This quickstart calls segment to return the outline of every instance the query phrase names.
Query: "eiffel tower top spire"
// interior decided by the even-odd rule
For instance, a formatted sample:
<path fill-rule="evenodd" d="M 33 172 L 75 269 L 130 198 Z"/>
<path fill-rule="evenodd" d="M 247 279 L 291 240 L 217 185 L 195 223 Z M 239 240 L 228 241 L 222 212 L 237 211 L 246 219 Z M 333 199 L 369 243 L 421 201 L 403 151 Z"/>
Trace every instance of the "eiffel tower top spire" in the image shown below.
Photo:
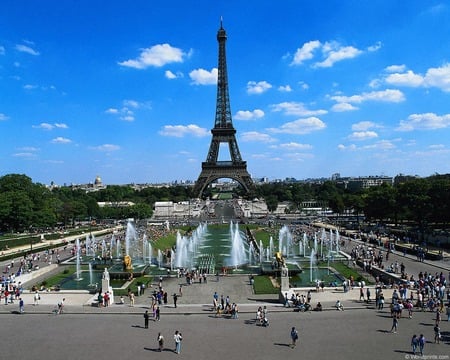
<path fill-rule="evenodd" d="M 220 24 L 220 28 L 217 33 L 217 38 L 219 45 L 218 73 L 217 92 L 216 112 L 215 121 L 215 128 L 228 128 L 232 127 L 232 121 L 228 85 L 228 80 L 226 58 L 226 51 L 225 46 L 227 38 L 226 32 L 223 26 L 223 21 L 221 16 Z"/>

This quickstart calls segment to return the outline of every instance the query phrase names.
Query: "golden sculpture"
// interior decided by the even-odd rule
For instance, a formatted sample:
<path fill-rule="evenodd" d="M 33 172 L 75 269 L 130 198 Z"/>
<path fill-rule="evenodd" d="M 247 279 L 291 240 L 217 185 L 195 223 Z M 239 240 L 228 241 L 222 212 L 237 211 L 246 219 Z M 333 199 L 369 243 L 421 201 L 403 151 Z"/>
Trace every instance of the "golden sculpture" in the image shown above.
<path fill-rule="evenodd" d="M 129 255 L 125 255 L 123 261 L 123 266 L 125 270 L 131 270 L 133 269 L 132 264 L 131 257 Z"/>

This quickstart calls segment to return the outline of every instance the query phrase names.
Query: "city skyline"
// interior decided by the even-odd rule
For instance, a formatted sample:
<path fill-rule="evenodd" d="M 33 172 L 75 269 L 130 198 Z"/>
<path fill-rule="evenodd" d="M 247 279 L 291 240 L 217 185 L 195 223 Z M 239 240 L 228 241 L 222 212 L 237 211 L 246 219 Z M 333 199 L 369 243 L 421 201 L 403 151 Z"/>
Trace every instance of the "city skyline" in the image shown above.
<path fill-rule="evenodd" d="M 62 2 L 47 0 L 37 3 L 6 0 L 0 18 L 0 129 L 3 135 L 0 150 L 1 176 L 12 173 L 22 173 L 41 183 L 50 184 L 87 183 L 99 175 L 106 184 L 161 183 L 177 180 L 196 180 L 207 155 L 215 116 L 218 55 L 217 33 L 222 19 L 228 38 L 226 46 L 231 112 L 240 152 L 253 178 L 284 179 L 328 178 L 335 172 L 351 177 L 378 175 L 394 176 L 400 174 L 427 176 L 450 171 L 450 5 L 441 1 L 397 1 L 353 2 L 332 1 L 322 2 L 286 0 L 281 7 L 271 1 L 245 2 L 231 1 L 224 3 L 199 0 L 194 8 L 187 2 L 155 3 L 110 1 L 107 8 L 99 1 Z M 224 148 L 219 155 L 230 154 Z"/>

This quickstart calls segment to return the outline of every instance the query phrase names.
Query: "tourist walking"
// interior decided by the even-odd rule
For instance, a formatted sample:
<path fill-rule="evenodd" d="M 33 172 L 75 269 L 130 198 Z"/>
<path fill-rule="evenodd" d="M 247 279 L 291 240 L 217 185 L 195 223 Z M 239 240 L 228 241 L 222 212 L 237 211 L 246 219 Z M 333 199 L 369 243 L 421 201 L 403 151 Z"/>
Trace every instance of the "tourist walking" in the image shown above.
<path fill-rule="evenodd" d="M 417 354 L 416 353 L 416 352 L 418 345 L 418 338 L 416 334 L 414 334 L 411 340 L 411 344 L 413 355 Z"/>
<path fill-rule="evenodd" d="M 160 352 L 163 351 L 164 347 L 164 338 L 162 334 L 160 333 L 158 333 L 157 340 L 158 344 L 158 348 Z"/>
<path fill-rule="evenodd" d="M 34 302 L 34 306 L 39 305 L 40 296 L 38 292 L 39 291 L 36 291 L 33 297 Z"/>
<path fill-rule="evenodd" d="M 180 354 L 181 352 L 181 348 L 182 336 L 181 332 L 180 332 L 177 330 L 174 335 L 175 347 L 175 353 Z"/>
<path fill-rule="evenodd" d="M 434 334 L 435 334 L 434 338 L 434 342 L 439 344 L 440 343 L 440 339 L 441 335 L 440 328 L 438 324 L 437 323 L 434 327 Z"/>
<path fill-rule="evenodd" d="M 160 308 L 158 305 L 156 308 L 155 316 L 156 314 L 155 318 L 155 321 L 160 321 Z"/>
<path fill-rule="evenodd" d="M 298 332 L 295 327 L 292 327 L 291 330 L 290 334 L 291 340 L 291 348 L 294 348 L 298 339 Z"/>
<path fill-rule="evenodd" d="M 19 311 L 21 314 L 24 313 L 24 300 L 21 298 L 19 298 Z"/>
<path fill-rule="evenodd" d="M 419 336 L 418 343 L 420 351 L 420 355 L 423 355 L 423 352 L 426 341 L 423 334 L 422 334 Z"/>
<path fill-rule="evenodd" d="M 177 301 L 178 297 L 176 293 L 174 293 L 173 296 L 174 307 L 177 308 Z"/>
<path fill-rule="evenodd" d="M 393 333 L 397 333 L 398 327 L 398 318 L 395 314 L 393 317 L 393 321 L 392 326 L 390 332 Z"/>
<path fill-rule="evenodd" d="M 149 321 L 149 315 L 147 310 L 146 310 L 143 316 L 144 316 L 144 326 L 147 330 L 148 329 Z"/>

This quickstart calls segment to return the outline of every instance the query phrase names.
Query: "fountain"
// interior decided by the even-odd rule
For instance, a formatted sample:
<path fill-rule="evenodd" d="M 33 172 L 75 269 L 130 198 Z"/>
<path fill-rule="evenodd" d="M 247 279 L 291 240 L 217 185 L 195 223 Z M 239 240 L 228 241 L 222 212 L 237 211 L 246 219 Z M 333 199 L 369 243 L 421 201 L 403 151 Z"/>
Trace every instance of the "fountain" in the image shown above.
<path fill-rule="evenodd" d="M 82 280 L 81 275 L 81 265 L 80 258 L 81 256 L 80 241 L 78 237 L 76 240 L 76 275 L 75 279 L 78 281 Z"/>
<path fill-rule="evenodd" d="M 283 254 L 283 256 L 288 257 L 289 257 L 292 246 L 292 235 L 290 232 L 289 228 L 285 225 L 279 230 L 279 252 Z"/>
<path fill-rule="evenodd" d="M 248 260 L 245 249 L 243 239 L 240 233 L 238 224 L 235 225 L 233 230 L 233 224 L 231 221 L 230 226 L 230 234 L 232 238 L 231 255 L 229 266 L 236 267 L 240 265 L 247 264 Z"/>
<path fill-rule="evenodd" d="M 316 261 L 315 257 L 315 253 L 314 249 L 311 250 L 310 259 L 310 281 L 312 284 L 313 280 L 313 274 L 315 266 L 315 261 Z"/>

